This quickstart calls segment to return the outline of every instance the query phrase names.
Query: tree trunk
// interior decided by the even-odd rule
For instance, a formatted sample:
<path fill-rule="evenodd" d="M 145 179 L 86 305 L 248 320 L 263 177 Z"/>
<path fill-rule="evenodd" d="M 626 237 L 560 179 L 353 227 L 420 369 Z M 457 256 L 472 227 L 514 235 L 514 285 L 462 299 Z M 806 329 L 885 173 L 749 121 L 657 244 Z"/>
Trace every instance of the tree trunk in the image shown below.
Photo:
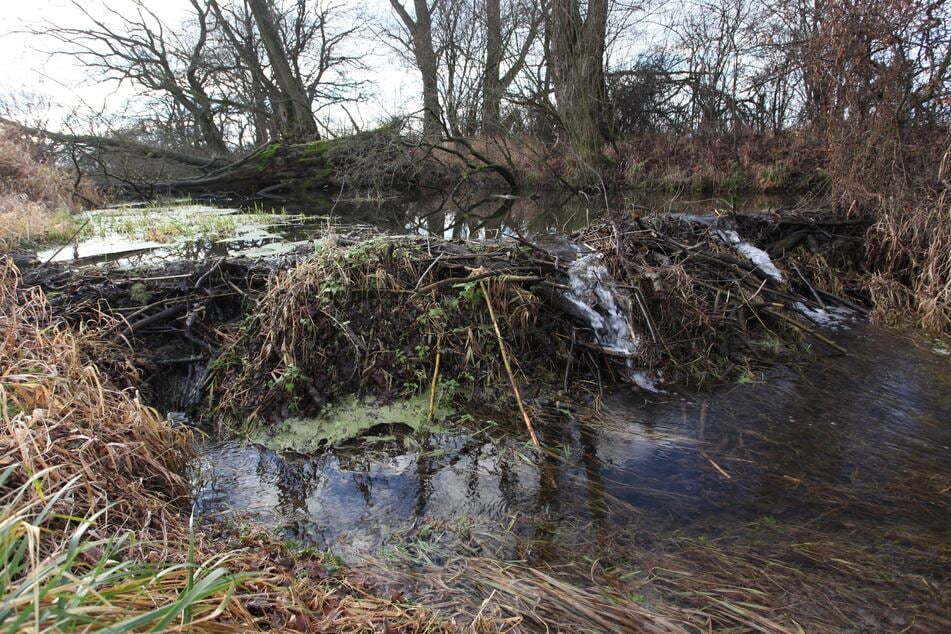
<path fill-rule="evenodd" d="M 79 135 L 63 133 L 26 126 L 10 120 L 0 118 L 0 124 L 11 126 L 26 134 L 42 137 L 58 143 L 80 146 L 92 149 L 105 150 L 135 154 L 144 158 L 165 159 L 188 166 L 205 169 L 211 169 L 227 165 L 229 160 L 221 157 L 213 157 L 199 156 L 172 149 L 153 146 L 128 138 L 91 135 Z"/>
<path fill-rule="evenodd" d="M 159 193 L 187 194 L 204 193 L 220 194 L 225 192 L 251 196 L 273 196 L 297 192 L 322 190 L 333 184 L 334 173 L 327 160 L 328 141 L 313 141 L 308 143 L 292 144 L 272 143 L 234 162 L 202 176 L 143 185 Z"/>
<path fill-rule="evenodd" d="M 574 149 L 582 160 L 593 166 L 600 164 L 604 159 L 602 152 L 603 145 L 609 138 L 606 121 L 606 91 L 604 63 L 608 0 L 588 0 L 586 16 L 582 17 L 579 0 L 552 0 L 549 10 L 548 21 L 551 44 L 551 57 L 557 113 Z"/>
<path fill-rule="evenodd" d="M 220 128 L 214 120 L 213 110 L 210 99 L 205 94 L 196 96 L 198 106 L 193 114 L 198 126 L 205 144 L 209 151 L 215 155 L 224 156 L 230 153 Z"/>
<path fill-rule="evenodd" d="M 287 55 L 268 0 L 247 0 L 274 73 L 275 80 L 282 94 L 282 107 L 284 115 L 283 138 L 293 141 L 314 140 L 321 138 L 306 90 L 299 77 L 295 75 L 288 62 Z"/>
<path fill-rule="evenodd" d="M 428 138 L 439 136 L 442 131 L 442 116 L 438 93 L 438 66 L 437 57 L 433 47 L 432 33 L 431 14 L 426 0 L 414 0 L 417 17 L 417 32 L 414 36 L 414 44 L 416 48 L 416 54 L 423 80 L 424 122 L 424 135 Z"/>
<path fill-rule="evenodd" d="M 500 119 L 500 112 L 503 89 L 501 84 L 500 75 L 502 52 L 501 15 L 500 0 L 486 0 L 486 54 L 482 88 L 483 96 L 482 125 L 485 132 L 494 133 L 498 131 Z"/>
<path fill-rule="evenodd" d="M 424 111 L 423 128 L 424 137 L 430 139 L 441 136 L 443 125 L 438 90 L 438 60 L 433 46 L 431 10 L 426 0 L 414 0 L 415 20 L 411 17 L 399 0 L 390 0 L 392 6 L 405 25 L 411 36 L 414 56 L 421 75 L 423 87 L 423 107 Z"/>

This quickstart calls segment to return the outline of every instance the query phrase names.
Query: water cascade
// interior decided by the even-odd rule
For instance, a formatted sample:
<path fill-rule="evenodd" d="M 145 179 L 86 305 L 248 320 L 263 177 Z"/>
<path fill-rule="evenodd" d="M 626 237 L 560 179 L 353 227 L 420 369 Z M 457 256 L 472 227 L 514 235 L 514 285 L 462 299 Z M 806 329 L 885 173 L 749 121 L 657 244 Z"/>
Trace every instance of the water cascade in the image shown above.
<path fill-rule="evenodd" d="M 773 263 L 770 257 L 766 252 L 750 243 L 742 240 L 736 231 L 728 229 L 717 229 L 714 234 L 724 242 L 730 245 L 743 257 L 758 268 L 765 274 L 777 282 L 782 283 L 784 280 L 782 273 Z"/>
<path fill-rule="evenodd" d="M 660 390 L 645 371 L 636 369 L 634 362 L 640 347 L 640 340 L 628 318 L 627 301 L 620 297 L 609 272 L 603 264 L 599 254 L 590 252 L 576 258 L 568 267 L 569 289 L 563 298 L 574 307 L 573 313 L 589 325 L 599 345 L 610 354 L 624 358 L 629 379 L 643 389 L 655 392 Z"/>

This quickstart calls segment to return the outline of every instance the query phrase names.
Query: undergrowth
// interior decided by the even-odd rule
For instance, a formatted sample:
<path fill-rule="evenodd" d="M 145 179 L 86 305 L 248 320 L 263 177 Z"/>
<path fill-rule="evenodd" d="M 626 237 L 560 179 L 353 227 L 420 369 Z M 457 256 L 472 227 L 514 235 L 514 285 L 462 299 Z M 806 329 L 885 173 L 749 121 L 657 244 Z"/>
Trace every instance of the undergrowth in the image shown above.
<path fill-rule="evenodd" d="M 95 200 L 98 196 L 93 189 L 82 182 L 77 185 L 72 177 L 39 148 L 11 130 L 0 128 L 0 249 L 9 250 L 22 243 L 32 243 L 49 240 L 66 239 L 79 227 L 71 214 L 78 210 L 83 202 Z"/>

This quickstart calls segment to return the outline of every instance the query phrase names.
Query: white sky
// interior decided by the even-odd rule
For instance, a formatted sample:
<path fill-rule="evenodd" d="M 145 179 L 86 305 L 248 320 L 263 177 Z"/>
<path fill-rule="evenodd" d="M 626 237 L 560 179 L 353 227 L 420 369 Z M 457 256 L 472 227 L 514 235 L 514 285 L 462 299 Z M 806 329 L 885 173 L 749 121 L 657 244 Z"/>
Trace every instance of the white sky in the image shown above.
<path fill-rule="evenodd" d="M 132 86 L 100 81 L 65 56 L 50 56 L 46 53 L 55 43 L 17 32 L 49 21 L 64 27 L 85 24 L 86 19 L 70 0 L 0 0 L 0 96 L 21 92 L 34 93 L 52 102 L 53 107 L 48 113 L 36 112 L 33 120 L 55 129 L 66 115 L 75 110 L 119 112 L 134 93 Z M 362 126 L 373 124 L 386 115 L 417 111 L 420 107 L 420 81 L 416 70 L 406 67 L 397 54 L 370 34 L 352 44 L 371 51 L 364 60 L 368 68 L 366 76 L 377 92 L 368 102 L 347 107 Z M 187 0 L 145 0 L 145 5 L 171 27 L 178 25 L 192 10 Z M 394 20 L 389 0 L 331 0 L 337 3 L 358 8 L 384 20 Z M 96 15 L 104 3 L 116 11 L 134 7 L 132 0 L 81 0 L 88 11 Z M 615 54 L 621 57 L 630 56 L 631 41 L 640 49 L 645 43 L 641 33 L 626 42 L 620 42 Z M 329 110 L 321 114 L 322 119 L 330 118 L 342 122 L 347 121 L 343 112 Z M 624 29 L 627 34 L 638 33 L 630 25 Z M 333 128 L 335 120 L 327 123 Z"/>
<path fill-rule="evenodd" d="M 114 111 L 121 108 L 133 91 L 129 85 L 119 88 L 113 83 L 104 83 L 88 75 L 85 69 L 74 64 L 65 56 L 49 56 L 46 52 L 53 44 L 16 32 L 49 21 L 64 26 L 84 23 L 84 17 L 69 0 L 0 0 L 0 95 L 23 91 L 39 94 L 51 101 L 55 107 L 49 114 L 49 126 L 55 129 L 57 120 L 73 109 L 84 105 Z M 415 108 L 420 89 L 416 73 L 402 65 L 394 54 L 383 45 L 372 44 L 378 51 L 368 59 L 369 77 L 378 92 L 371 102 L 349 109 L 362 123 L 371 123 L 381 115 Z M 146 0 L 147 7 L 169 25 L 177 25 L 188 13 L 188 0 Z M 383 15 L 389 15 L 389 0 L 344 0 Z M 121 11 L 123 6 L 133 7 L 131 0 L 105 0 L 111 8 Z M 92 13 L 104 0 L 84 0 L 84 5 Z"/>

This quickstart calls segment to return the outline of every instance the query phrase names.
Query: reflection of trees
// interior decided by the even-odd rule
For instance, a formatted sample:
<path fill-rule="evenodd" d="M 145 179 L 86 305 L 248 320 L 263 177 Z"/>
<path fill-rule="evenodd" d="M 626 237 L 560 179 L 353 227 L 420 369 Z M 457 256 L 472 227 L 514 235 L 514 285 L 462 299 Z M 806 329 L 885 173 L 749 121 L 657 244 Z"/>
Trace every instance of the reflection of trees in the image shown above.
<path fill-rule="evenodd" d="M 514 509 L 518 498 L 519 479 L 513 463 L 511 459 L 511 454 L 502 447 L 500 447 L 497 460 L 497 467 L 499 475 L 498 487 L 500 496 L 504 504 L 506 509 Z"/>
<path fill-rule="evenodd" d="M 369 508 L 372 504 L 372 477 L 370 473 L 370 466 L 371 460 L 369 456 L 363 454 L 351 453 L 346 453 L 338 458 L 338 463 L 341 469 L 349 473 L 355 487 L 359 492 L 365 506 Z"/>
<path fill-rule="evenodd" d="M 502 235 L 511 235 L 514 231 L 531 233 L 570 232 L 584 226 L 604 211 L 603 200 L 553 194 L 519 198 L 500 197 L 476 191 L 470 194 L 438 192 L 416 198 L 407 198 L 378 202 L 340 201 L 332 206 L 334 216 L 339 222 L 369 224 L 394 233 L 418 233 L 452 239 L 496 238 Z M 296 198 L 286 202 L 274 211 L 308 214 L 327 213 L 329 196 Z"/>
<path fill-rule="evenodd" d="M 599 523 L 606 519 L 608 512 L 608 507 L 604 479 L 602 473 L 602 463 L 597 451 L 597 435 L 593 430 L 584 424 L 578 426 L 580 441 L 580 459 L 584 469 L 589 512 L 593 520 Z"/>
<path fill-rule="evenodd" d="M 285 528 L 296 538 L 309 541 L 318 537 L 315 523 L 310 520 L 307 501 L 316 486 L 317 480 L 311 461 L 289 461 L 280 455 L 270 451 L 261 449 L 255 473 L 262 482 L 272 482 L 277 490 L 277 501 L 275 508 L 277 515 L 285 520 Z"/>
<path fill-rule="evenodd" d="M 416 462 L 416 485 L 415 500 L 413 512 L 414 517 L 423 517 L 432 493 L 432 485 L 431 478 L 435 470 L 433 451 L 433 444 L 431 436 L 425 435 L 420 446 Z"/>

